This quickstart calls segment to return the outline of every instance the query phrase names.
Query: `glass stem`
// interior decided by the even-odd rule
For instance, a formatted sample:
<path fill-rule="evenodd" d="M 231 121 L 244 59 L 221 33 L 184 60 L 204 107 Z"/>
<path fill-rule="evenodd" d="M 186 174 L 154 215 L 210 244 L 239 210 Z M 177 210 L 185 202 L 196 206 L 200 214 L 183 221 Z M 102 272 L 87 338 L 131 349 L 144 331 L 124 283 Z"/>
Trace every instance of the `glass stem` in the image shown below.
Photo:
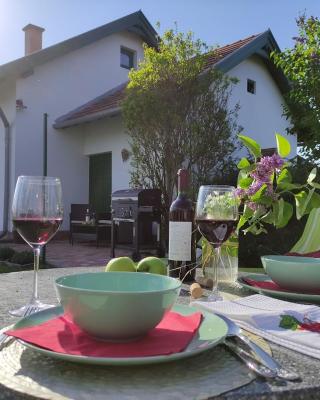
<path fill-rule="evenodd" d="M 33 288 L 32 303 L 38 301 L 38 274 L 40 257 L 40 253 L 41 247 L 39 246 L 37 246 L 33 248 L 34 254 L 34 271 L 33 284 Z"/>
<path fill-rule="evenodd" d="M 214 273 L 214 279 L 215 285 L 213 289 L 213 293 L 217 294 L 219 293 L 219 289 L 218 272 L 219 264 L 221 252 L 221 247 L 219 246 L 215 248 L 215 254 L 216 252 L 215 259 L 213 275 Z"/>

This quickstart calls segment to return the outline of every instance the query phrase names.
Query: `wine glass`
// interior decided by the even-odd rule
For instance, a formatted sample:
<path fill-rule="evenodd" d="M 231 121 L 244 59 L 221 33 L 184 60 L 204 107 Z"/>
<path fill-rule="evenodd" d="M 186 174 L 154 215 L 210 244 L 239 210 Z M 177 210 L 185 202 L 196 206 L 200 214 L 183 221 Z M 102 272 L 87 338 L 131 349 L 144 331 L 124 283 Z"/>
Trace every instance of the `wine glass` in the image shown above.
<path fill-rule="evenodd" d="M 39 261 L 41 249 L 55 234 L 62 223 L 63 215 L 62 192 L 60 179 L 55 177 L 35 176 L 19 176 L 17 182 L 15 189 L 12 208 L 12 217 L 14 226 L 23 239 L 32 247 L 34 254 L 34 268 L 33 291 L 32 297 L 29 303 L 20 308 L 8 312 L 12 315 L 21 317 L 52 306 L 42 303 L 38 297 L 38 277 Z"/>
<path fill-rule="evenodd" d="M 200 187 L 197 202 L 195 219 L 200 233 L 210 244 L 215 250 L 215 260 L 211 259 L 213 263 L 213 285 L 212 294 L 208 297 L 208 301 L 213 301 L 222 300 L 218 290 L 218 266 L 220 258 L 220 253 L 221 245 L 226 241 L 236 228 L 238 217 L 238 205 L 234 187 L 221 185 L 206 185 Z"/>

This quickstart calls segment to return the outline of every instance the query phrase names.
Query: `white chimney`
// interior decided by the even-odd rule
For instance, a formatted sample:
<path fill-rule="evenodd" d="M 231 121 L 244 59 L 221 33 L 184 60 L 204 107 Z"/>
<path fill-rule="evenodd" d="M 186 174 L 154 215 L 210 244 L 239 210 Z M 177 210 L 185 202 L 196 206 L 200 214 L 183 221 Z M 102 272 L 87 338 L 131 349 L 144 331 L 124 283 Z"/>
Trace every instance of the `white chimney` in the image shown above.
<path fill-rule="evenodd" d="M 28 24 L 22 29 L 25 33 L 25 55 L 28 55 L 34 52 L 38 51 L 42 49 L 42 33 L 46 30 L 38 26 L 32 24 Z"/>

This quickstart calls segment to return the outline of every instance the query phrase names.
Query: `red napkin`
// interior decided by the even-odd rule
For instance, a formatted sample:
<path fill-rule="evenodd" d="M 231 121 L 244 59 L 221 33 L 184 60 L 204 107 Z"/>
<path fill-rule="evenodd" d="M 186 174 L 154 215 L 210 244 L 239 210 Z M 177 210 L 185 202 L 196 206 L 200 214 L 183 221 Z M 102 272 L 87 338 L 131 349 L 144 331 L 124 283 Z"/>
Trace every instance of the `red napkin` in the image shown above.
<path fill-rule="evenodd" d="M 63 315 L 33 327 L 24 328 L 13 330 L 8 330 L 6 334 L 19 338 L 30 343 L 55 352 L 67 354 L 97 357 L 141 357 L 163 355 L 171 354 L 183 351 L 191 341 L 200 326 L 202 314 L 198 312 L 185 316 L 169 311 L 165 316 L 161 322 L 145 336 L 133 342 L 119 343 L 114 343 L 96 340 L 82 330 L 75 324 Z"/>
<path fill-rule="evenodd" d="M 290 289 L 286 289 L 280 286 L 276 283 L 271 280 L 267 281 L 257 281 L 246 277 L 242 277 L 242 280 L 251 286 L 269 290 L 271 290 L 283 292 L 288 292 L 292 293 L 294 291 Z M 304 294 L 308 293 L 309 294 L 315 294 L 319 295 L 320 293 L 320 292 L 314 293 L 316 292 L 312 292 L 300 291 L 294 290 L 295 293 L 299 293 Z"/>
<path fill-rule="evenodd" d="M 242 277 L 242 280 L 248 284 L 249 285 L 255 287 L 271 290 L 280 291 L 290 292 L 290 290 L 285 289 L 281 287 L 277 284 L 271 280 L 269 281 L 257 281 L 246 277 Z"/>

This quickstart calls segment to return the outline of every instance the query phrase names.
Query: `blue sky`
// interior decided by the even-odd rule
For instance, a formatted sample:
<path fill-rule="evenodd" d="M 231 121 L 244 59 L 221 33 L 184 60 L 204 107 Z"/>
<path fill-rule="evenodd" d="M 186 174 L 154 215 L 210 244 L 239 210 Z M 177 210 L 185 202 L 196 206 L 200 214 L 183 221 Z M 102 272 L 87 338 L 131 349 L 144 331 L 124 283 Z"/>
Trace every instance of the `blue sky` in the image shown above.
<path fill-rule="evenodd" d="M 161 24 L 160 34 L 163 30 L 173 27 L 176 21 L 180 31 L 192 30 L 196 37 L 202 39 L 209 45 L 226 44 L 265 30 L 270 27 L 281 49 L 292 46 L 292 37 L 297 34 L 295 19 L 300 13 L 306 11 L 307 15 L 320 16 L 320 0 L 160 0 L 43 0 L 0 0 L 0 64 L 23 56 L 24 50 L 24 34 L 21 29 L 28 23 L 39 25 L 45 28 L 43 45 L 46 47 L 106 23 L 130 13 L 141 9 L 149 20 L 154 26 L 158 20 Z"/>

